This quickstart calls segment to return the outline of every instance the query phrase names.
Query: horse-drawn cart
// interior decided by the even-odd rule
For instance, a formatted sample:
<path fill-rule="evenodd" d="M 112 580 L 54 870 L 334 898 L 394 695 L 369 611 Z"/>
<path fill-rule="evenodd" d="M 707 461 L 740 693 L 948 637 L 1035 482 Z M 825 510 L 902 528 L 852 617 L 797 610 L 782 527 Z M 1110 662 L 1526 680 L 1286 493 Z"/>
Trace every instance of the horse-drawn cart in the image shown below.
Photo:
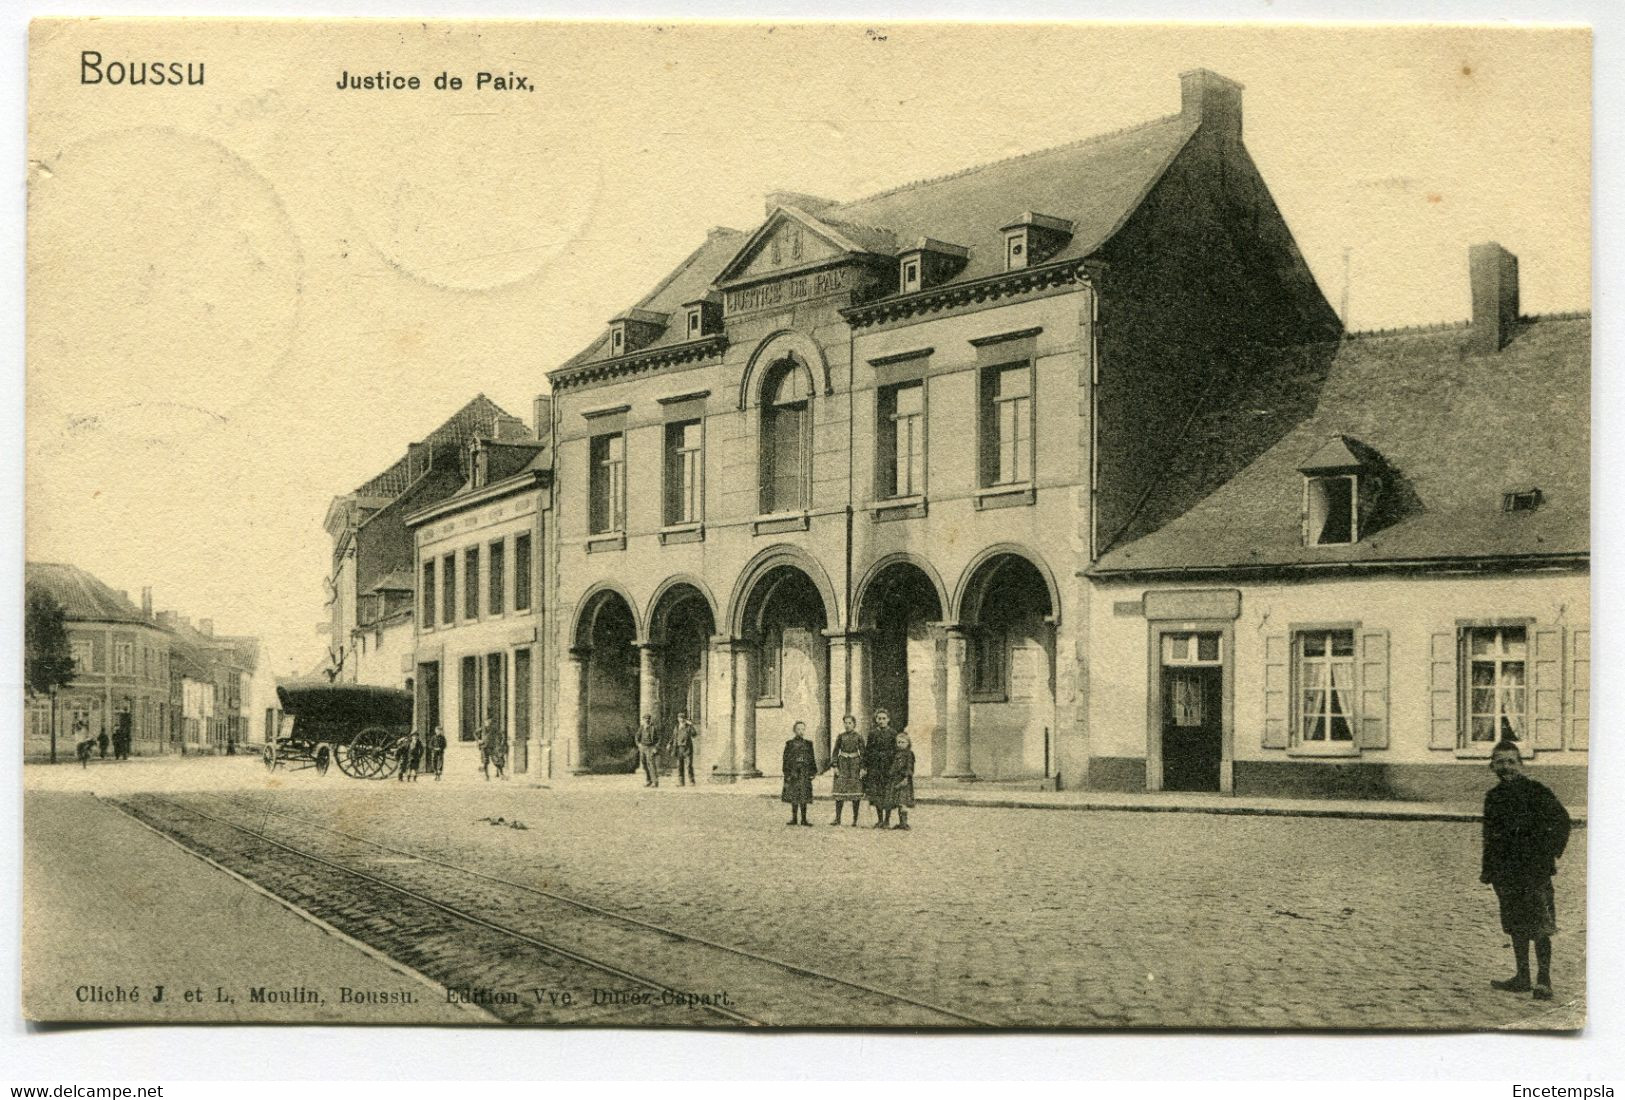
<path fill-rule="evenodd" d="M 313 768 L 323 775 L 331 762 L 336 762 L 342 772 L 355 778 L 384 779 L 393 775 L 399 763 L 399 743 L 411 733 L 413 702 L 411 694 L 402 690 L 366 685 L 304 680 L 280 683 L 276 690 L 284 712 L 284 726 L 261 753 L 266 767 Z"/>

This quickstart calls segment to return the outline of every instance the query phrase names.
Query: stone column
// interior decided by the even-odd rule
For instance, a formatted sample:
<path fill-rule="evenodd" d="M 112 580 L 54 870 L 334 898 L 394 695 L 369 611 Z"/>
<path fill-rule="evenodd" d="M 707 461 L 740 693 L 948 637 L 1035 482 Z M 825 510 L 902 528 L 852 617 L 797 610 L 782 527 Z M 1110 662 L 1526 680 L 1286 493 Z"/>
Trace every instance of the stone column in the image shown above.
<path fill-rule="evenodd" d="M 644 716 L 649 716 L 659 723 L 659 701 L 660 687 L 658 675 L 658 662 L 659 650 L 657 646 L 651 643 L 636 643 L 639 653 L 639 725 Z"/>
<path fill-rule="evenodd" d="M 733 642 L 734 692 L 734 733 L 733 744 L 736 754 L 733 760 L 735 778 L 755 778 L 761 775 L 756 763 L 756 718 L 755 645 L 743 639 Z"/>
<path fill-rule="evenodd" d="M 571 739 L 569 769 L 571 774 L 585 774 L 588 743 L 589 689 L 589 649 L 572 648 L 567 651 L 565 664 L 559 686 L 559 711 L 557 729 L 569 732 Z"/>
<path fill-rule="evenodd" d="M 946 730 L 946 761 L 941 777 L 972 781 L 975 777 L 971 767 L 968 642 L 964 628 L 956 624 L 943 624 L 946 640 L 945 679 L 946 712 L 944 719 Z"/>

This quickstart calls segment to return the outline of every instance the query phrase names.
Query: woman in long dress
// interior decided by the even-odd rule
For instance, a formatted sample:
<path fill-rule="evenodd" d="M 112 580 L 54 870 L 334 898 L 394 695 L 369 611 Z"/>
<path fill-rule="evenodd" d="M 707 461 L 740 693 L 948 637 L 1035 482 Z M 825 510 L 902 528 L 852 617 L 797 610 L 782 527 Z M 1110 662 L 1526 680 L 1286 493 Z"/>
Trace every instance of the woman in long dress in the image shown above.
<path fill-rule="evenodd" d="M 805 737 L 806 723 L 798 720 L 793 727 L 793 736 L 786 743 L 783 758 L 783 784 L 781 800 L 791 806 L 791 818 L 786 824 L 810 826 L 807 814 L 812 797 L 812 780 L 817 768 L 815 753 L 811 742 Z"/>
<path fill-rule="evenodd" d="M 915 757 L 910 746 L 910 739 L 905 731 L 897 736 L 896 747 L 891 760 L 884 819 L 889 820 L 890 812 L 895 809 L 900 820 L 894 829 L 909 830 L 908 811 L 915 803 L 913 784 Z"/>
<path fill-rule="evenodd" d="M 844 728 L 832 748 L 831 765 L 834 772 L 833 791 L 837 812 L 832 825 L 842 825 L 842 812 L 844 803 L 850 801 L 852 805 L 852 827 L 859 825 L 859 807 L 864 794 L 861 777 L 864 741 L 858 731 L 855 716 L 847 715 L 843 720 Z"/>

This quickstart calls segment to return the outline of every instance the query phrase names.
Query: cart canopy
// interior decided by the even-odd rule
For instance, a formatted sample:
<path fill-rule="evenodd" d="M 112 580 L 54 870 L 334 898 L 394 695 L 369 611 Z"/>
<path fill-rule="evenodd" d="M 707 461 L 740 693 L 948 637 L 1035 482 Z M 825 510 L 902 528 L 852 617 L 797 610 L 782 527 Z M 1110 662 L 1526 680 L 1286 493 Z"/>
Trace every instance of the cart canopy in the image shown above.
<path fill-rule="evenodd" d="M 412 694 L 404 690 L 368 685 L 335 683 L 319 680 L 298 680 L 278 683 L 277 694 L 283 709 L 302 725 L 349 727 L 356 731 L 369 726 L 405 727 L 411 725 L 413 710 Z"/>

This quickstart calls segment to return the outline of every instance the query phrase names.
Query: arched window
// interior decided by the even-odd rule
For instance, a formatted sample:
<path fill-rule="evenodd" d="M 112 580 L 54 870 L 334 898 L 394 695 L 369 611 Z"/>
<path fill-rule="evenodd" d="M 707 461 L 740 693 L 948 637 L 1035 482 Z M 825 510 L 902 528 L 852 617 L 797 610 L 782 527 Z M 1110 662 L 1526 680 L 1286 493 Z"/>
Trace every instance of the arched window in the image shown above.
<path fill-rule="evenodd" d="M 761 445 L 761 507 L 763 513 L 794 511 L 808 508 L 811 431 L 809 374 L 795 358 L 788 358 L 773 365 L 764 381 L 762 392 Z"/>

